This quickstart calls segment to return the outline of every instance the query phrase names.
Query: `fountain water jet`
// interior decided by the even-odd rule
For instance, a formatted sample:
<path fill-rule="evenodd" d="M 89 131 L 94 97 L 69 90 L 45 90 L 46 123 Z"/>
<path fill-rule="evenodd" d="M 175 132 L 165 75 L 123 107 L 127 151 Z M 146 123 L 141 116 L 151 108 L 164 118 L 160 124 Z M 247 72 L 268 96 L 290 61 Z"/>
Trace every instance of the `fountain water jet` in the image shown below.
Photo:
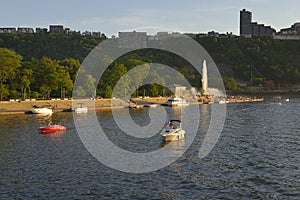
<path fill-rule="evenodd" d="M 202 67 L 202 84 L 203 94 L 205 95 L 209 95 L 208 92 L 208 84 L 207 71 L 206 60 L 204 59 Z"/>
<path fill-rule="evenodd" d="M 224 93 L 220 90 L 216 88 L 209 88 L 208 85 L 208 75 L 206 61 L 204 58 L 202 66 L 202 85 L 203 95 L 218 96 L 224 96 Z"/>

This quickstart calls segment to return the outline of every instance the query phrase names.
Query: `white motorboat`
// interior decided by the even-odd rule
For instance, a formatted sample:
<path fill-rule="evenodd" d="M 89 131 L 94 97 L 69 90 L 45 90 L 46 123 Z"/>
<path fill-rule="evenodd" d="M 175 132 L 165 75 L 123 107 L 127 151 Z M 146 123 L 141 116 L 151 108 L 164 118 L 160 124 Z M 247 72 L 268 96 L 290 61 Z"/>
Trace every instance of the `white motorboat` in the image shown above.
<path fill-rule="evenodd" d="M 185 136 L 185 130 L 182 129 L 181 124 L 181 120 L 170 120 L 169 124 L 162 130 L 160 134 L 162 135 L 164 141 L 170 141 L 183 139 Z"/>
<path fill-rule="evenodd" d="M 229 101 L 222 99 L 217 102 L 220 104 L 225 104 L 229 103 Z"/>
<path fill-rule="evenodd" d="M 167 99 L 169 100 L 163 105 L 172 106 L 170 107 L 175 106 L 180 106 L 189 105 L 189 103 L 184 99 L 180 97 L 172 97 Z"/>
<path fill-rule="evenodd" d="M 80 114 L 82 113 L 83 114 L 88 112 L 88 108 L 86 107 L 78 107 L 80 108 L 75 108 L 74 112 Z"/>
<path fill-rule="evenodd" d="M 88 108 L 85 106 L 83 106 L 83 103 L 78 103 L 79 107 L 73 109 L 74 112 L 80 114 L 84 114 L 88 112 Z"/>
<path fill-rule="evenodd" d="M 32 110 L 31 110 L 33 114 L 41 114 L 50 115 L 54 112 L 53 111 L 51 108 L 43 107 L 33 106 Z"/>
<path fill-rule="evenodd" d="M 215 98 L 215 103 L 222 104 L 226 104 L 230 102 L 224 97 L 220 97 L 216 99 Z"/>
<path fill-rule="evenodd" d="M 158 104 L 145 104 L 144 107 L 147 107 L 154 108 L 158 106 Z"/>
<path fill-rule="evenodd" d="M 143 105 L 131 104 L 127 107 L 132 108 L 137 108 L 135 109 L 139 108 L 143 108 Z"/>
<path fill-rule="evenodd" d="M 274 104 L 282 106 L 281 105 L 283 104 L 279 101 L 281 100 L 281 96 L 276 96 L 274 97 L 273 98 L 273 99 L 277 99 L 277 102 L 274 103 L 273 101 L 273 105 Z"/>

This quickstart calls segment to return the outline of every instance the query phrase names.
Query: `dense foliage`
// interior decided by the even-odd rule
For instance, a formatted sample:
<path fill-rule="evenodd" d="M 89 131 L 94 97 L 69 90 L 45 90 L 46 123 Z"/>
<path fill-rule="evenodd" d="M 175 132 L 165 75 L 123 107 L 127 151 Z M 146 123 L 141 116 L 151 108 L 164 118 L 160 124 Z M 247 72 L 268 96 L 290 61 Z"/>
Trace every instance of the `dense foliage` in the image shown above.
<path fill-rule="evenodd" d="M 22 56 L 21 56 L 13 51 L 4 48 L 0 48 L 0 100 L 4 99 L 3 98 L 3 96 L 7 96 L 9 93 L 9 89 L 6 83 L 12 80 L 16 77 L 18 73 L 18 69 L 21 65 Z"/>
<path fill-rule="evenodd" d="M 228 69 L 220 69 L 221 73 L 230 76 L 225 71 L 232 70 L 231 76 L 236 79 L 248 82 L 249 84 L 258 85 L 268 80 L 272 81 L 277 85 L 291 85 L 300 84 L 300 40 L 275 40 L 270 37 L 264 37 L 262 38 L 254 38 L 250 39 L 242 38 L 205 38 L 197 40 L 211 55 L 218 66 L 224 64 L 230 68 Z"/>
<path fill-rule="evenodd" d="M 14 51 L 23 56 L 24 60 L 28 61 L 32 58 L 40 59 L 43 57 L 48 57 L 57 60 L 61 60 L 65 58 L 73 58 L 82 61 L 95 46 L 105 39 L 90 37 L 83 37 L 79 35 L 53 34 L 0 34 L 0 47 L 8 48 Z"/>
<path fill-rule="evenodd" d="M 103 40 L 98 38 L 59 34 L 55 35 L 49 34 L 0 34 L 0 98 L 46 98 L 71 96 L 72 89 L 80 64 L 92 49 Z M 238 89 L 237 82 L 244 82 L 254 86 L 263 85 L 266 81 L 271 81 L 276 85 L 300 85 L 300 40 L 275 40 L 270 37 L 246 39 L 247 38 L 220 38 L 208 37 L 196 39 L 208 52 L 212 56 L 224 78 L 224 82 L 227 89 L 234 90 Z M 201 77 L 188 62 L 168 52 L 152 49 L 145 49 L 127 54 L 115 60 L 105 72 L 98 84 L 97 89 L 97 95 L 104 97 L 111 97 L 114 87 L 117 82 L 125 73 L 137 66 L 149 63 L 160 63 L 164 65 L 170 66 L 184 75 L 189 81 L 191 85 L 197 88 L 201 88 L 200 81 Z M 136 82 L 124 81 L 124 89 L 133 85 L 140 88 L 133 93 L 133 95 L 141 95 L 145 94 L 150 96 L 161 95 L 168 93 L 165 88 L 158 84 L 149 84 L 141 86 L 141 80 Z M 91 96 L 95 95 L 92 91 L 96 78 L 91 76 L 87 78 L 86 86 L 90 89 L 79 88 L 75 92 L 83 96 L 87 94 Z M 161 79 L 158 73 L 153 73 L 148 75 L 157 80 Z"/>

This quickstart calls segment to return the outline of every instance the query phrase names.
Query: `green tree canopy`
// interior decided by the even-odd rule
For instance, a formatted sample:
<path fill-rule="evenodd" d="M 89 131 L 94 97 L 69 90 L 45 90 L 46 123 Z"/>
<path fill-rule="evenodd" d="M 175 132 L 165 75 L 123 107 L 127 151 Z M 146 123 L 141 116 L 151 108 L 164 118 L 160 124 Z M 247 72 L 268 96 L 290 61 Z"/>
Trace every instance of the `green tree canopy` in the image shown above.
<path fill-rule="evenodd" d="M 4 85 L 8 82 L 7 81 L 11 80 L 16 76 L 18 68 L 21 66 L 22 56 L 13 51 L 6 48 L 0 48 L 0 100 L 4 99 L 3 98 L 3 96 L 7 96 L 9 92 L 7 91 L 8 87 L 8 86 Z"/>
<path fill-rule="evenodd" d="M 59 63 L 60 65 L 65 67 L 65 69 L 69 74 L 72 81 L 74 82 L 76 78 L 78 70 L 79 70 L 80 66 L 81 65 L 79 60 L 77 59 L 70 58 L 66 58 L 62 60 Z"/>
<path fill-rule="evenodd" d="M 66 91 L 64 92 L 70 93 L 72 89 L 73 85 L 72 81 L 70 77 L 70 73 L 68 72 L 66 67 L 60 65 L 60 62 L 47 57 L 43 57 L 41 60 L 33 59 L 32 60 L 29 64 L 32 68 L 34 76 L 33 88 L 35 91 L 39 91 L 41 94 L 47 98 L 51 98 L 51 93 L 53 90 L 55 94 L 56 92 L 56 96 L 60 96 L 60 92 L 62 88 Z"/>

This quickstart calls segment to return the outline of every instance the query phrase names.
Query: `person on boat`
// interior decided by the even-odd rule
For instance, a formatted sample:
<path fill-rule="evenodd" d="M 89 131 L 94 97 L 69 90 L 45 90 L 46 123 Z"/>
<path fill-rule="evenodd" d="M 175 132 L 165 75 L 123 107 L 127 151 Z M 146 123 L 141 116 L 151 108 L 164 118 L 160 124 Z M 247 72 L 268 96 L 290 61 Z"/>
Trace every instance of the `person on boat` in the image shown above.
<path fill-rule="evenodd" d="M 169 124 L 169 128 L 173 128 L 174 125 L 171 121 Z"/>

